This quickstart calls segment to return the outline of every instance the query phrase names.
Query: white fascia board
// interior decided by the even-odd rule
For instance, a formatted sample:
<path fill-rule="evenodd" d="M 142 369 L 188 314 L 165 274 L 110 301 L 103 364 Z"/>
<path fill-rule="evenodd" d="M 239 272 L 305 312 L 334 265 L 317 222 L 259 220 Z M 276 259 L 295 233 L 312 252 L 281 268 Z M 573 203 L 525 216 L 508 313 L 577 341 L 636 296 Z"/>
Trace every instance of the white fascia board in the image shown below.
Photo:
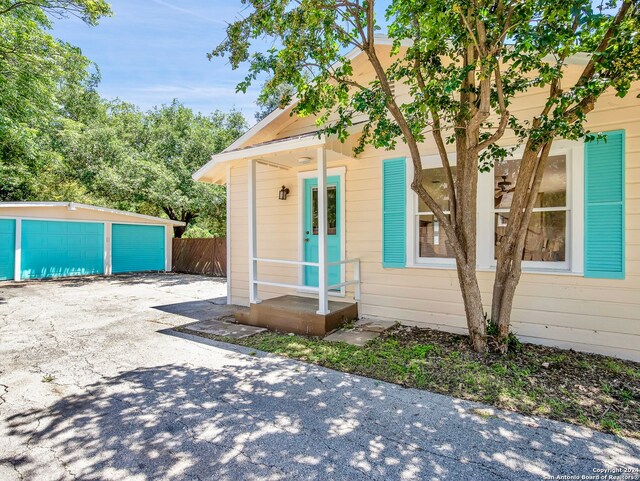
<path fill-rule="evenodd" d="M 191 176 L 196 182 L 206 175 L 207 172 L 217 165 L 231 161 L 249 158 L 257 158 L 261 156 L 280 152 L 323 145 L 327 142 L 324 135 L 318 136 L 312 135 L 283 141 L 277 141 L 267 144 L 229 152 L 225 152 L 212 156 L 211 160 Z"/>
<path fill-rule="evenodd" d="M 157 223 L 167 224 L 177 226 L 182 226 L 186 225 L 184 222 L 140 214 L 121 210 L 90 205 L 72 202 L 0 202 L 0 208 L 18 208 L 41 207 L 66 207 L 70 209 L 80 209 L 91 210 L 109 213 L 138 218 L 157 221 Z"/>
<path fill-rule="evenodd" d="M 273 111 L 254 125 L 241 136 L 221 152 L 226 152 L 235 150 L 241 147 L 269 124 L 287 111 L 297 103 L 298 99 L 296 95 L 292 100 L 292 102 L 284 108 L 278 108 Z"/>

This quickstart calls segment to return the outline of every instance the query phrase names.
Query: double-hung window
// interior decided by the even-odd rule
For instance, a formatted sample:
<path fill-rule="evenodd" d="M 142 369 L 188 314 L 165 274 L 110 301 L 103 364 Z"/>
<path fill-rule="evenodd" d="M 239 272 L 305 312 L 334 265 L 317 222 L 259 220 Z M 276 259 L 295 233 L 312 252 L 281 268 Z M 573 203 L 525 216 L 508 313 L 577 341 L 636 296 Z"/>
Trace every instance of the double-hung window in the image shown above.
<path fill-rule="evenodd" d="M 572 210 L 573 201 L 581 197 L 583 146 L 577 142 L 559 141 L 556 149 L 548 159 L 527 231 L 523 255 L 523 268 L 529 270 L 571 271 L 577 273 L 582 270 L 581 256 L 583 226 L 582 222 L 582 205 L 575 206 L 577 211 Z M 490 173 L 479 173 L 477 207 L 477 249 L 478 267 L 482 269 L 495 268 L 495 246 L 505 234 L 521 161 L 519 155 L 496 164 Z M 411 193 L 408 207 L 411 211 L 407 248 L 409 262 L 417 266 L 455 267 L 454 252 L 444 230 L 430 208 L 415 193 Z M 422 185 L 445 213 L 449 213 L 450 208 L 447 178 L 444 168 L 439 165 L 439 156 L 423 160 L 424 165 Z M 456 170 L 455 164 L 451 169 L 455 180 Z"/>
<path fill-rule="evenodd" d="M 557 268 L 566 269 L 568 265 L 568 246 L 570 219 L 567 190 L 567 159 L 565 155 L 555 155 L 548 158 L 527 230 L 523 255 L 524 265 L 533 268 Z M 494 246 L 498 243 L 505 234 L 521 159 L 510 159 L 496 165 L 494 169 Z"/>
<path fill-rule="evenodd" d="M 450 242 L 436 217 L 429 207 L 422 200 L 418 199 L 418 208 L 415 216 L 417 240 L 417 248 L 416 259 L 439 264 L 452 264 L 454 255 Z M 450 202 L 447 177 L 444 167 L 438 168 L 423 169 L 423 186 L 446 215 L 450 213 Z M 454 179 L 456 170 L 454 165 L 452 172 Z"/>

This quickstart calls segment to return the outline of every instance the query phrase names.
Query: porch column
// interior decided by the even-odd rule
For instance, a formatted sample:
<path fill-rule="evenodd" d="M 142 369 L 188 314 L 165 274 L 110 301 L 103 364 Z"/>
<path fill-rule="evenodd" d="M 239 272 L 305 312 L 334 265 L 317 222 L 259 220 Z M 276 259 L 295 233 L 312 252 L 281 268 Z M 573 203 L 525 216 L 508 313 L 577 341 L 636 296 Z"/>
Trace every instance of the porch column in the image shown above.
<path fill-rule="evenodd" d="M 325 315 L 329 313 L 328 300 L 328 278 L 327 255 L 327 244 L 328 240 L 327 231 L 327 188 L 326 159 L 324 147 L 320 146 L 317 150 L 317 166 L 318 188 L 318 255 L 319 307 L 317 314 Z"/>
<path fill-rule="evenodd" d="M 250 304 L 255 304 L 260 302 L 258 298 L 258 288 L 255 282 L 257 275 L 257 264 L 255 260 L 257 256 L 256 225 L 256 160 L 251 158 L 248 162 L 248 247 L 249 275 L 249 296 Z"/>

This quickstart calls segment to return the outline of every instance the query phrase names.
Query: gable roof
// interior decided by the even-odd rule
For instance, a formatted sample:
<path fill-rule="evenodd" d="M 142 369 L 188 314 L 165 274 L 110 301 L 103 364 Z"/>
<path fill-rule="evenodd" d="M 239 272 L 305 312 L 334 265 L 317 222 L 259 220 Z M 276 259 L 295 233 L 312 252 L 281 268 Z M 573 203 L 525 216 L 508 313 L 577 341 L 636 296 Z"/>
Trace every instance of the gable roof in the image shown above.
<path fill-rule="evenodd" d="M 157 221 L 159 223 L 177 226 L 182 226 L 187 225 L 183 222 L 131 212 L 79 203 L 71 202 L 0 202 L 0 209 L 5 208 L 19 208 L 48 207 L 65 207 L 71 210 L 81 209 L 97 211 L 114 214 L 132 217 L 133 218 Z"/>

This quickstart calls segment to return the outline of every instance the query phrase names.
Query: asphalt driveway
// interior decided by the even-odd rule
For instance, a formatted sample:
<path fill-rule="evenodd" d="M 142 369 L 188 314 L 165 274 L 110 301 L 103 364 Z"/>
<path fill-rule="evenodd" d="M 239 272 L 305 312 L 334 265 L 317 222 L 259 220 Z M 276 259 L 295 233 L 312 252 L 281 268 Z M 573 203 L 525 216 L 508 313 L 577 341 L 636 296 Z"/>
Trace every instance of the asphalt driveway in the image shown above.
<path fill-rule="evenodd" d="M 205 480 L 522 480 L 574 475 L 592 476 L 602 469 L 632 468 L 626 479 L 640 479 L 640 443 L 565 424 L 483 409 L 474 403 L 392 385 L 174 333 L 170 327 L 231 312 L 221 304 L 226 288 L 224 281 L 187 275 L 149 275 L 111 278 L 0 284 L 0 479 Z"/>

